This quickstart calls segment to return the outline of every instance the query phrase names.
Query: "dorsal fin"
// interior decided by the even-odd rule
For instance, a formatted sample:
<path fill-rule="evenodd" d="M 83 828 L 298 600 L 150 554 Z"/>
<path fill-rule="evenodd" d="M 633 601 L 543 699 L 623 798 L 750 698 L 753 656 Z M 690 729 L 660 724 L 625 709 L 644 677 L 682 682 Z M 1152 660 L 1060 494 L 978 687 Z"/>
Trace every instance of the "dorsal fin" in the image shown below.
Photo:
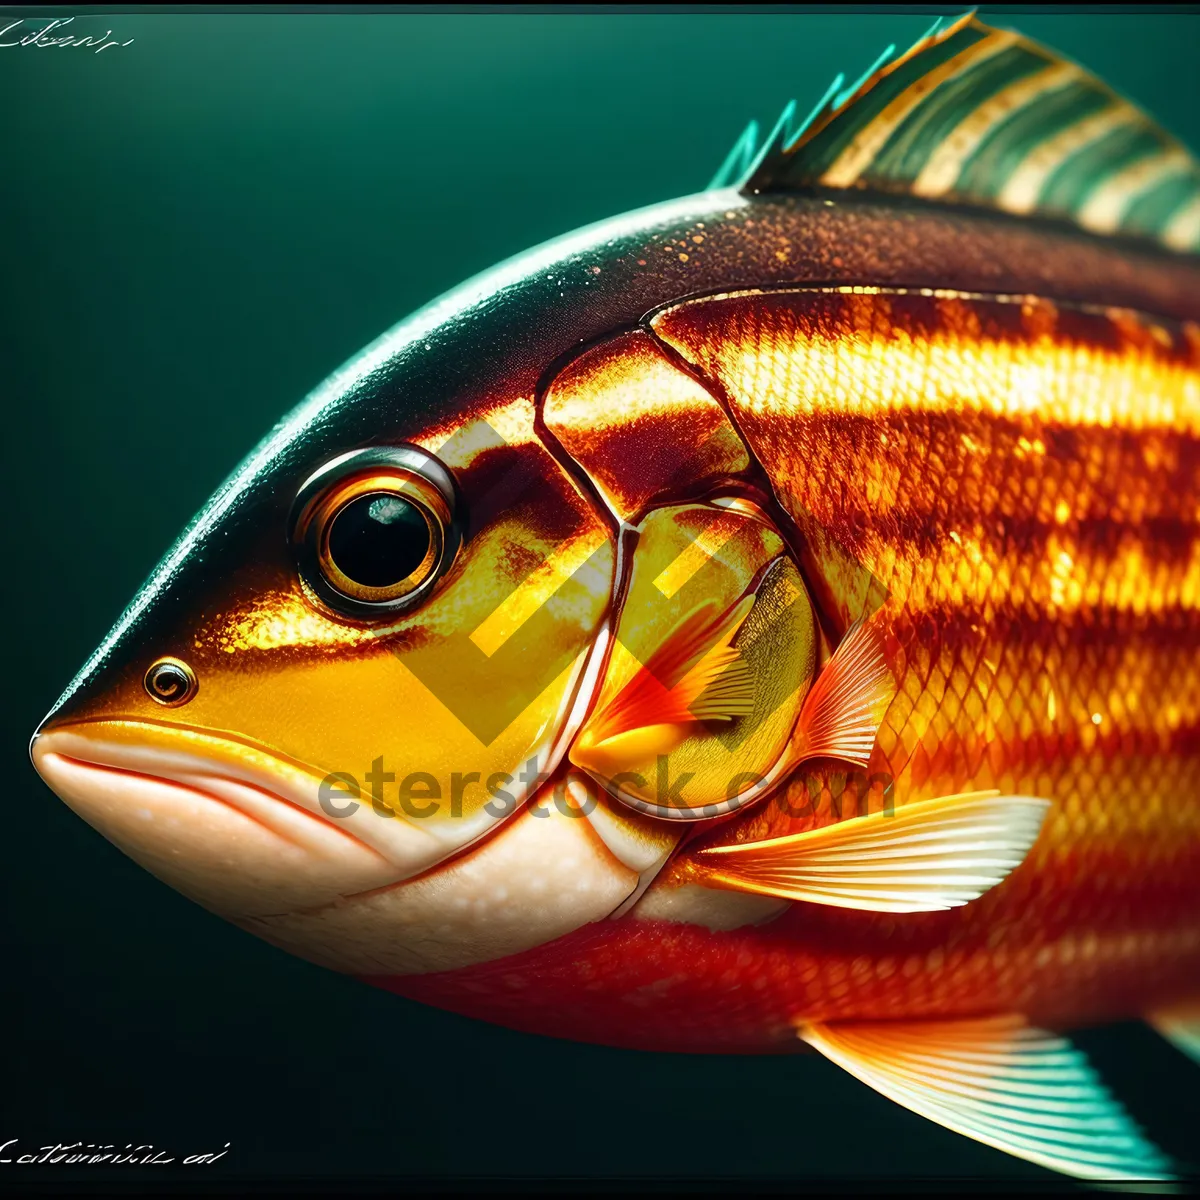
<path fill-rule="evenodd" d="M 992 29 L 968 13 L 945 27 L 941 18 L 908 52 L 895 57 L 893 45 L 850 87 L 840 74 L 807 118 L 797 125 L 795 102 L 790 103 L 768 138 L 759 147 L 757 124 L 747 127 L 710 186 L 738 186 L 743 193 L 855 188 L 989 208 L 1015 214 L 1069 220 L 1093 232 L 1147 238 L 1178 252 L 1200 253 L 1200 163 L 1152 120 L 1074 63 L 1009 31 Z"/>

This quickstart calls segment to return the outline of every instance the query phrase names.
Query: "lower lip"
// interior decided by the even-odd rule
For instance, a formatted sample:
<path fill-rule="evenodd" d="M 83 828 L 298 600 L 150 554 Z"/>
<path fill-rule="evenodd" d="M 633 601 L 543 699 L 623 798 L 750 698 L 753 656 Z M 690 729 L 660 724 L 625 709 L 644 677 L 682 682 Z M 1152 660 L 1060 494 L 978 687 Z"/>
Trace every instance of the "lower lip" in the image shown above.
<path fill-rule="evenodd" d="M 328 902 L 344 895 L 386 885 L 402 874 L 395 864 L 347 831 L 258 785 L 206 771 L 202 760 L 131 746 L 89 745 L 90 740 L 66 729 L 39 734 L 31 750 L 35 766 L 48 785 L 79 815 L 142 866 L 207 907 L 226 915 L 265 915 Z M 169 761 L 171 776 L 136 768 Z"/>

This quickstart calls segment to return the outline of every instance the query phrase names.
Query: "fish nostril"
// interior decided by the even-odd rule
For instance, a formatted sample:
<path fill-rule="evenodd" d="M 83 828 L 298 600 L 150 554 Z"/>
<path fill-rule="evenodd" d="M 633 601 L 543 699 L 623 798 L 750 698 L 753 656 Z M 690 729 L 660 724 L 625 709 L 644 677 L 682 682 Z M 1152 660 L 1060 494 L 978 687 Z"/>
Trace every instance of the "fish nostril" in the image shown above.
<path fill-rule="evenodd" d="M 185 704 L 193 698 L 198 690 L 198 683 L 194 670 L 183 661 L 170 657 L 164 657 L 155 661 L 147 671 L 144 680 L 145 691 L 158 703 L 171 708 Z"/>

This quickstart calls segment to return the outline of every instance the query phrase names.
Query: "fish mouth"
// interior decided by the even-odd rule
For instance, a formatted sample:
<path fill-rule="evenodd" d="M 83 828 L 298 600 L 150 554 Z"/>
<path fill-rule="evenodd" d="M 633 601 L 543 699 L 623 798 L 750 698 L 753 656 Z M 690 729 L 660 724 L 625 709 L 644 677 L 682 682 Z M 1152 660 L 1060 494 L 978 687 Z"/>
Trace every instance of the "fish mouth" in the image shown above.
<path fill-rule="evenodd" d="M 436 837 L 399 816 L 381 821 L 369 803 L 350 803 L 348 796 L 322 791 L 326 775 L 245 739 L 144 720 L 105 719 L 52 725 L 36 733 L 30 748 L 33 764 L 45 782 L 71 808 L 131 858 L 182 893 L 227 918 L 265 916 L 318 905 L 397 882 L 422 871 L 447 853 Z"/>

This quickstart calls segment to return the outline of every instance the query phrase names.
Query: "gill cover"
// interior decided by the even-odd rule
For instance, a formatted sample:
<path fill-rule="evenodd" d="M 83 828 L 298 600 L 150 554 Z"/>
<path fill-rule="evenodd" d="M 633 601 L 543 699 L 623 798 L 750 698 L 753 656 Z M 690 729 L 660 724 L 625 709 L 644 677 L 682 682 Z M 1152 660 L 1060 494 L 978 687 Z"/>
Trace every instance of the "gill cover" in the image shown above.
<path fill-rule="evenodd" d="M 654 510 L 637 528 L 637 541 L 605 680 L 594 709 L 571 750 L 571 758 L 616 797 L 654 817 L 691 820 L 720 815 L 759 797 L 777 776 L 814 669 L 817 645 L 816 622 L 804 585 L 777 532 L 761 516 L 730 507 L 695 504 Z"/>
<path fill-rule="evenodd" d="M 583 353 L 554 378 L 543 399 L 545 431 L 588 477 L 607 507 L 623 551 L 614 600 L 615 623 L 602 678 L 569 759 L 614 797 L 651 818 L 694 821 L 724 815 L 762 796 L 803 758 L 830 755 L 861 764 L 869 754 L 890 682 L 877 638 L 858 626 L 834 649 L 823 639 L 811 597 L 787 540 L 769 514 L 769 492 L 727 413 L 703 380 L 682 369 L 650 331 L 641 329 L 615 335 Z"/>

